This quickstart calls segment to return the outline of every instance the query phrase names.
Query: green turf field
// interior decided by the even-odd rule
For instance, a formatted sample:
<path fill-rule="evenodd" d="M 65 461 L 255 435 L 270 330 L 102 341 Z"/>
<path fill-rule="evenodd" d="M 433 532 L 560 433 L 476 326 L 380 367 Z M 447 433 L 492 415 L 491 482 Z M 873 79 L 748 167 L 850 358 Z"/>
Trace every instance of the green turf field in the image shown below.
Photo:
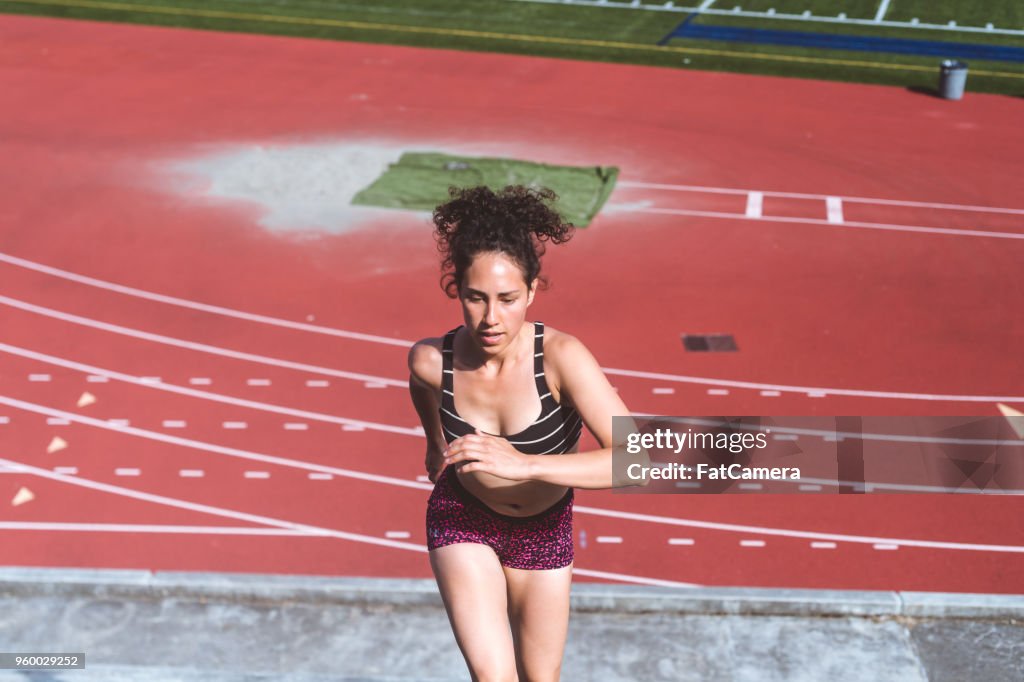
<path fill-rule="evenodd" d="M 332 0 L 0 0 L 0 12 L 83 18 L 173 26 L 545 56 L 576 59 L 888 84 L 901 87 L 935 88 L 939 59 L 927 57 L 673 39 L 663 46 L 656 44 L 688 15 L 684 12 L 647 9 L 609 2 L 602 6 L 516 0 L 381 0 L 372 3 Z M 932 40 L 1024 46 L 1024 3 L 1020 0 L 891 0 L 886 7 L 885 21 L 943 24 L 955 20 L 959 27 L 986 27 L 1019 32 L 1009 35 L 991 31 L 969 32 L 873 24 L 881 0 L 715 0 L 697 22 L 790 30 L 894 36 Z M 1024 64 L 1009 62 L 972 62 L 967 89 L 1024 96 Z M 843 12 L 849 19 L 867 23 L 781 19 L 777 14 L 804 14 L 835 19 Z M 774 10 L 776 17 L 742 15 Z"/>

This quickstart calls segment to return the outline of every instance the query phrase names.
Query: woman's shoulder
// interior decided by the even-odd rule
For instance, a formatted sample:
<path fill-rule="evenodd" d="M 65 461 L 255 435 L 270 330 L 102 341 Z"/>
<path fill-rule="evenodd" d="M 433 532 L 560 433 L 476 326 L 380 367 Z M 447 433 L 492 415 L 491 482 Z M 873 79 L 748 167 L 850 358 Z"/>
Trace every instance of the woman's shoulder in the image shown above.
<path fill-rule="evenodd" d="M 550 374 L 559 390 L 567 385 L 571 380 L 572 375 L 591 372 L 601 372 L 596 360 L 586 346 L 574 335 L 545 325 L 544 342 L 544 354 L 546 371 Z"/>
<path fill-rule="evenodd" d="M 442 356 L 443 337 L 432 337 L 419 340 L 411 348 L 408 355 L 408 366 L 412 377 L 419 383 L 433 388 L 439 391 L 442 383 L 443 355 Z"/>

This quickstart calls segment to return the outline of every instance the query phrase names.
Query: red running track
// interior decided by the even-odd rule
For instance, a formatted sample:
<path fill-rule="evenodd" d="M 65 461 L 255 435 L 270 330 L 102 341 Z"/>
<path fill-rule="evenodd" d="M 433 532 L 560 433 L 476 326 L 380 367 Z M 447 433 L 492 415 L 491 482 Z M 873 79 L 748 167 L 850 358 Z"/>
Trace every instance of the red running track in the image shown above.
<path fill-rule="evenodd" d="M 0 91 L 4 92 L 0 177 L 0 457 L 17 469 L 0 474 L 0 537 L 8 564 L 427 577 L 422 519 L 429 483 L 422 482 L 422 439 L 404 389 L 404 341 L 441 333 L 459 323 L 458 308 L 440 293 L 430 229 L 423 217 L 392 211 L 340 234 L 285 233 L 262 227 L 263 207 L 251 202 L 203 199 L 201 185 L 174 185 L 157 165 L 231 148 L 339 142 L 518 156 L 556 163 L 618 165 L 622 181 L 601 217 L 545 261 L 554 286 L 537 298 L 535 317 L 581 337 L 594 352 L 609 374 L 632 411 L 669 414 L 994 414 L 996 400 L 1024 404 L 1021 205 L 1014 191 L 1024 138 L 1015 99 L 972 94 L 956 105 L 898 89 L 477 54 L 0 16 Z M 1024 584 L 1024 517 L 1019 497 L 935 496 L 621 496 L 608 491 L 579 491 L 576 524 L 579 579 L 722 585 L 1015 592 Z M 683 333 L 734 333 L 741 350 L 734 354 L 686 354 L 678 341 Z M 197 309 L 190 301 L 267 316 L 261 321 Z M 841 197 L 842 223 L 828 223 L 824 196 Z M 111 283 L 178 298 L 179 305 L 111 288 Z M 347 339 L 325 330 L 350 330 L 397 341 Z M 747 217 L 751 192 L 764 192 L 759 218 Z M 17 506 L 6 503 L 24 486 L 36 497 Z M 926 204 L 857 203 L 855 197 Z M 67 445 L 47 453 L 56 435 Z M 97 402 L 77 406 L 86 390 Z"/>

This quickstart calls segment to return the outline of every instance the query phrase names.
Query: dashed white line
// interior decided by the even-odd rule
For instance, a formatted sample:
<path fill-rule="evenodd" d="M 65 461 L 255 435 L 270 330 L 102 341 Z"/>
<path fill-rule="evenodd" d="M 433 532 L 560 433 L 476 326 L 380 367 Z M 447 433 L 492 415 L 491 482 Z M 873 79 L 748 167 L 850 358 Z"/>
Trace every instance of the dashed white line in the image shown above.
<path fill-rule="evenodd" d="M 69 420 L 62 418 L 52 417 L 46 419 L 46 425 L 54 425 L 65 426 L 70 424 Z"/>
<path fill-rule="evenodd" d="M 318 472 L 309 472 L 308 475 L 308 479 L 313 480 L 333 480 L 333 475 L 328 473 Z"/>
<path fill-rule="evenodd" d="M 10 421 L 9 417 L 5 416 L 0 416 L 0 425 L 4 424 L 8 424 Z"/>
<path fill-rule="evenodd" d="M 764 486 L 760 483 L 742 483 L 742 482 L 738 484 L 738 489 L 745 490 L 763 490 Z"/>
<path fill-rule="evenodd" d="M 623 538 L 619 536 L 597 536 L 595 540 L 597 543 L 608 544 L 620 544 L 623 542 Z"/>
<path fill-rule="evenodd" d="M 411 537 L 411 534 L 407 531 L 385 531 L 385 538 L 396 539 L 407 539 Z"/>
<path fill-rule="evenodd" d="M 873 545 L 873 549 L 878 550 L 887 551 L 898 550 L 900 545 L 895 544 L 883 543 L 877 543 Z"/>
<path fill-rule="evenodd" d="M 184 428 L 187 426 L 187 422 L 183 420 L 163 420 L 161 425 L 165 428 Z"/>
<path fill-rule="evenodd" d="M 739 544 L 743 547 L 764 547 L 766 544 L 766 542 L 762 540 L 740 540 Z"/>
<path fill-rule="evenodd" d="M 308 424 L 302 423 L 284 423 L 284 430 L 305 431 L 309 428 Z"/>
<path fill-rule="evenodd" d="M 179 471 L 179 476 L 185 478 L 199 478 L 204 477 L 205 473 L 203 470 L 193 469 L 183 469 Z"/>
<path fill-rule="evenodd" d="M 29 382 L 51 382 L 51 375 L 47 374 L 31 374 L 27 377 Z"/>
<path fill-rule="evenodd" d="M 388 384 L 381 382 L 365 382 L 363 387 L 370 389 L 383 389 L 388 387 Z"/>
<path fill-rule="evenodd" d="M 86 377 L 87 383 L 105 383 L 109 382 L 109 378 L 105 376 L 99 375 L 90 375 Z"/>
<path fill-rule="evenodd" d="M 207 377 L 192 377 L 188 380 L 190 385 L 202 385 L 207 386 L 212 384 L 212 379 Z"/>
<path fill-rule="evenodd" d="M 222 423 L 222 428 L 232 430 L 240 430 L 247 429 L 247 423 L 243 421 L 226 421 Z"/>
<path fill-rule="evenodd" d="M 244 478 L 249 479 L 270 479 L 270 473 L 265 471 L 244 471 Z"/>
<path fill-rule="evenodd" d="M 78 468 L 71 466 L 57 466 L 59 467 L 54 467 L 53 471 L 56 473 L 66 475 L 78 475 Z"/>
<path fill-rule="evenodd" d="M 130 427 L 130 420 L 122 418 L 114 418 L 106 420 L 109 425 L 117 427 Z"/>
<path fill-rule="evenodd" d="M 811 548 L 816 549 L 834 549 L 838 546 L 833 542 L 825 542 L 819 541 L 817 542 L 811 542 L 810 544 Z"/>
<path fill-rule="evenodd" d="M 327 387 L 329 386 L 329 382 L 325 380 L 306 380 L 305 384 L 307 387 L 318 388 Z"/>
<path fill-rule="evenodd" d="M 781 392 L 776 390 L 760 390 L 760 395 L 764 397 L 779 397 L 781 394 Z"/>
<path fill-rule="evenodd" d="M 801 491 L 806 492 L 819 492 L 823 489 L 821 485 L 809 484 L 802 484 L 797 488 Z"/>
<path fill-rule="evenodd" d="M 780 441 L 798 441 L 799 436 L 795 434 L 773 434 L 772 436 L 773 440 Z"/>
<path fill-rule="evenodd" d="M 763 200 L 764 196 L 762 192 L 756 191 L 752 191 L 747 194 L 747 200 L 745 212 L 745 217 L 750 218 L 762 218 L 763 212 Z"/>
<path fill-rule="evenodd" d="M 719 396 L 724 395 L 729 395 L 730 390 L 726 389 L 707 389 L 707 395 L 715 395 Z"/>
<path fill-rule="evenodd" d="M 364 426 L 356 424 L 342 424 L 342 430 L 347 431 L 360 432 L 366 430 Z"/>
<path fill-rule="evenodd" d="M 675 393 L 675 389 L 670 387 L 657 387 L 652 389 L 652 393 L 656 395 L 670 395 Z"/>
<path fill-rule="evenodd" d="M 269 386 L 273 384 L 270 379 L 251 378 L 247 380 L 247 386 Z"/>
<path fill-rule="evenodd" d="M 114 472 L 116 476 L 133 477 L 137 477 L 141 475 L 141 470 L 138 468 L 116 468 Z"/>
<path fill-rule="evenodd" d="M 671 538 L 667 541 L 669 545 L 673 545 L 690 546 L 694 545 L 694 540 L 690 538 Z"/>

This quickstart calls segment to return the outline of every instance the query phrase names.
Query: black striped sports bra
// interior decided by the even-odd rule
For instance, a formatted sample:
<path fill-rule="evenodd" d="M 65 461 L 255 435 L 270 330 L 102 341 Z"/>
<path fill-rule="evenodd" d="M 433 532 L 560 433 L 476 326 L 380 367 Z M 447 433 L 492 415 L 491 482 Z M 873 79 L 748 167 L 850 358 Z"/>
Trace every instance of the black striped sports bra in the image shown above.
<path fill-rule="evenodd" d="M 562 405 L 554 400 L 545 379 L 543 364 L 543 323 L 535 322 L 534 366 L 536 387 L 542 404 L 540 416 L 530 425 L 519 433 L 501 437 L 506 439 L 518 450 L 526 454 L 560 454 L 570 451 L 576 444 L 582 431 L 582 418 L 574 408 Z M 442 353 L 443 357 L 442 398 L 439 413 L 445 439 L 449 444 L 458 437 L 475 433 L 475 428 L 459 416 L 454 404 L 453 381 L 453 345 L 455 334 L 461 326 L 448 332 L 444 338 Z"/>

